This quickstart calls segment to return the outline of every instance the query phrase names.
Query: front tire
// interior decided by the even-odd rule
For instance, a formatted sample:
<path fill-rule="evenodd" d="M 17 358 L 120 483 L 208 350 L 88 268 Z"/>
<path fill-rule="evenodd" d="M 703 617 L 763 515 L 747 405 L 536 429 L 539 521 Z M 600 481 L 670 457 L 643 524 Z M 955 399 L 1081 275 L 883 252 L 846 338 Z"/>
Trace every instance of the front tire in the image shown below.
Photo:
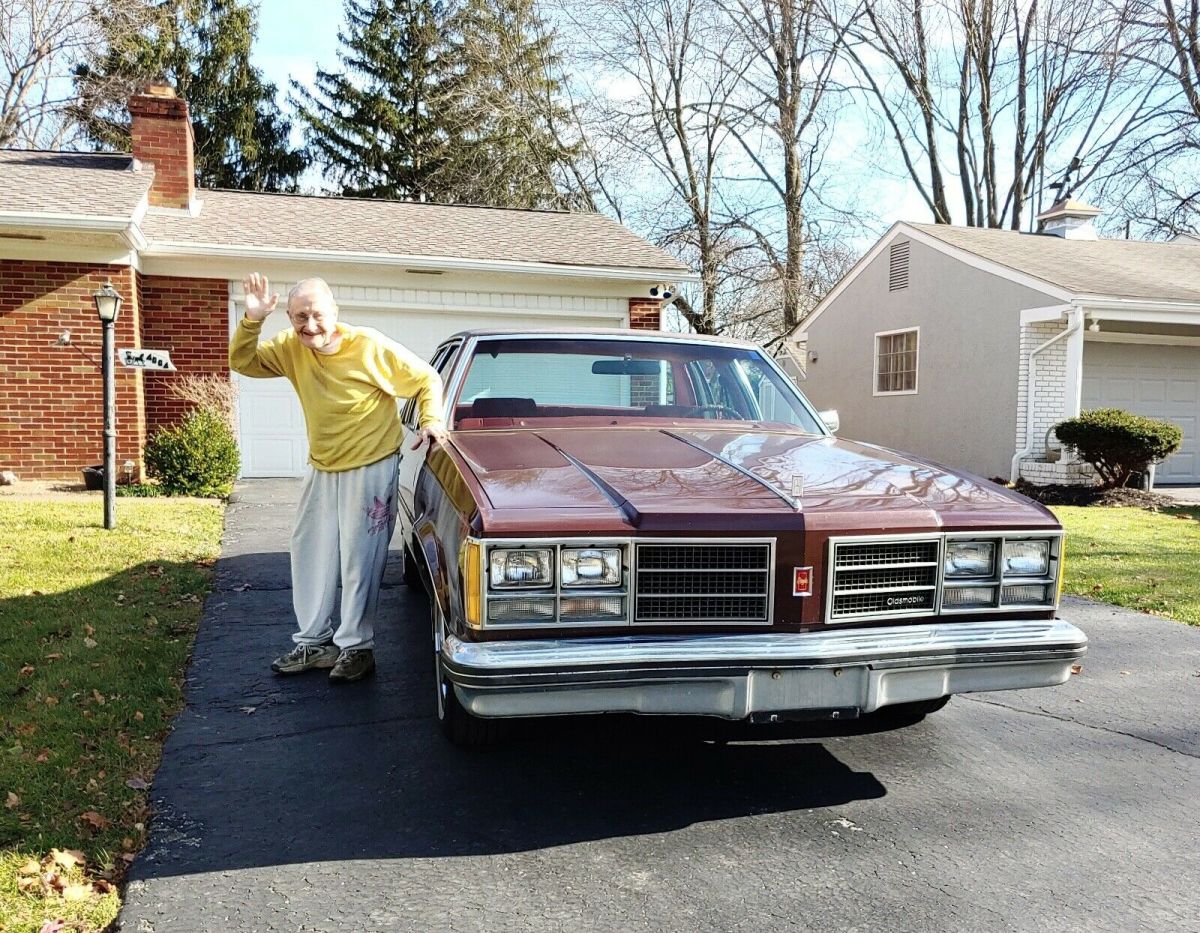
<path fill-rule="evenodd" d="M 444 624 L 435 596 L 430 596 L 435 667 L 434 674 L 438 721 L 443 734 L 452 744 L 462 747 L 480 747 L 494 744 L 503 738 L 507 730 L 507 724 L 504 720 L 479 718 L 471 714 L 462 706 L 452 685 L 446 676 L 442 666 L 441 649 L 444 632 Z"/>

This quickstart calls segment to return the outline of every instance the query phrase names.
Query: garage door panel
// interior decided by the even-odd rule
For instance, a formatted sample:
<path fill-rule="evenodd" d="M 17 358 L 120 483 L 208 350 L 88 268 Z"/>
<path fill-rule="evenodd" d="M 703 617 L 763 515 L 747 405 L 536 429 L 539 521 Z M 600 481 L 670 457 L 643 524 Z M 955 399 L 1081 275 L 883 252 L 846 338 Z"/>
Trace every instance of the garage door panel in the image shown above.
<path fill-rule="evenodd" d="M 1180 451 L 1156 467 L 1156 480 L 1161 483 L 1200 483 L 1200 347 L 1087 342 L 1085 346 L 1082 406 L 1085 410 L 1102 407 L 1122 408 L 1138 414 L 1165 419 L 1179 426 L 1184 436 Z"/>

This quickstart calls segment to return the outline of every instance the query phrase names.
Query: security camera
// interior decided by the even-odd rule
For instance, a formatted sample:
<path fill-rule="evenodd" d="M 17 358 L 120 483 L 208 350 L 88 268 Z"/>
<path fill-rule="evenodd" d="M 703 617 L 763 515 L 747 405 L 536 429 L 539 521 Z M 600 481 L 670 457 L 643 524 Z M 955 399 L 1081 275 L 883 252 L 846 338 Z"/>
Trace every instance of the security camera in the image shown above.
<path fill-rule="evenodd" d="M 657 286 L 653 286 L 649 289 L 649 293 L 651 297 L 658 297 L 660 291 L 659 286 L 655 285 Z"/>
<path fill-rule="evenodd" d="M 651 297 L 659 298 L 664 301 L 670 299 L 673 294 L 664 284 L 659 284 L 649 288 L 649 293 Z"/>
<path fill-rule="evenodd" d="M 58 337 L 56 341 L 56 346 L 67 346 L 71 345 L 72 339 L 72 333 L 68 330 L 64 330 Z"/>

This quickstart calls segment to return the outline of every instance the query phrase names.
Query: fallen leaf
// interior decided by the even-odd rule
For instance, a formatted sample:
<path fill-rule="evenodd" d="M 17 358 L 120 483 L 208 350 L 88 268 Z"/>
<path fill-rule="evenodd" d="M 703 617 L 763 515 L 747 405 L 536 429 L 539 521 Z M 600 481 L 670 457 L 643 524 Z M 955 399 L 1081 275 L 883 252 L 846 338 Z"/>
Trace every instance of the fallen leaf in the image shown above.
<path fill-rule="evenodd" d="M 91 884 L 68 884 L 61 893 L 65 901 L 79 901 L 87 899 L 93 895 L 93 889 Z"/>
<path fill-rule="evenodd" d="M 43 747 L 39 752 L 35 759 L 36 763 L 46 763 L 52 755 L 52 751 L 47 747 Z"/>
<path fill-rule="evenodd" d="M 110 821 L 102 815 L 95 811 L 86 811 L 80 815 L 79 819 L 88 824 L 96 830 L 101 830 L 105 829 L 110 825 Z"/>
<path fill-rule="evenodd" d="M 19 670 L 19 676 L 28 676 L 32 675 L 35 671 L 35 667 L 31 665 L 23 665 Z"/>
<path fill-rule="evenodd" d="M 143 714 L 140 710 L 135 712 L 134 717 L 136 721 L 141 721 L 145 718 Z"/>
<path fill-rule="evenodd" d="M 59 704 L 58 698 L 54 696 L 46 696 L 44 700 L 45 704 L 49 706 L 55 706 Z"/>
<path fill-rule="evenodd" d="M 106 701 L 104 696 L 96 689 L 93 689 L 92 696 L 96 703 L 100 705 L 104 705 Z"/>
<path fill-rule="evenodd" d="M 61 653 L 51 653 L 44 656 L 44 660 L 56 660 L 62 657 Z"/>
<path fill-rule="evenodd" d="M 24 863 L 19 870 L 19 875 L 39 875 L 41 871 L 41 866 L 39 862 L 31 858 Z"/>
<path fill-rule="evenodd" d="M 40 877 L 35 877 L 23 876 L 18 878 L 18 890 L 24 893 L 33 893 L 41 891 L 42 885 Z"/>
<path fill-rule="evenodd" d="M 122 852 L 119 856 L 122 860 L 128 863 L 133 861 L 135 857 L 134 853 L 128 852 Z"/>
<path fill-rule="evenodd" d="M 36 732 L 36 726 L 31 723 L 26 723 L 19 726 L 14 730 L 18 735 L 25 736 L 29 736 Z"/>
<path fill-rule="evenodd" d="M 1082 672 L 1082 665 L 1076 664 L 1071 666 L 1071 674 L 1078 674 Z"/>
<path fill-rule="evenodd" d="M 51 849 L 50 856 L 53 863 L 68 871 L 77 865 L 83 864 L 85 860 L 84 854 L 78 850 Z"/>
<path fill-rule="evenodd" d="M 9 791 L 6 798 L 5 808 L 10 810 L 16 808 L 20 803 L 20 798 L 16 793 Z"/>
<path fill-rule="evenodd" d="M 92 625 L 85 623 L 84 627 L 87 635 L 91 636 L 95 634 L 95 629 Z"/>
<path fill-rule="evenodd" d="M 139 776 L 136 776 L 129 779 L 125 782 L 126 786 L 132 789 L 145 790 L 150 787 L 149 783 Z"/>
<path fill-rule="evenodd" d="M 97 892 L 101 894 L 111 893 L 116 890 L 114 885 L 106 879 L 101 878 L 93 881 L 93 885 Z"/>
<path fill-rule="evenodd" d="M 1127 670 L 1123 670 L 1118 673 L 1123 676 L 1129 675 L 1131 672 Z"/>
<path fill-rule="evenodd" d="M 252 585 L 248 582 L 232 587 L 233 591 L 238 592 L 243 592 L 248 590 L 252 588 Z"/>
<path fill-rule="evenodd" d="M 247 715 L 252 714 L 256 711 L 257 707 L 251 706 L 240 707 L 240 710 Z"/>
<path fill-rule="evenodd" d="M 93 648 L 97 647 L 98 643 L 97 641 L 90 637 L 85 637 L 84 642 L 85 647 L 89 648 Z"/>

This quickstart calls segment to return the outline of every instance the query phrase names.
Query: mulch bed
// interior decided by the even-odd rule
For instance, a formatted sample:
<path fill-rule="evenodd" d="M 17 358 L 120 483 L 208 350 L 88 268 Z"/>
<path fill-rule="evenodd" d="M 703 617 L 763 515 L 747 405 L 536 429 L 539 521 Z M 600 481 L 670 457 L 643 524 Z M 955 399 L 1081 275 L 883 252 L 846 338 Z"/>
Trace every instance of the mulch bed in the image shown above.
<path fill-rule="evenodd" d="M 1061 485 L 1036 485 L 1020 479 L 1015 485 L 1016 491 L 1047 505 L 1090 506 L 1121 506 L 1142 508 L 1154 511 L 1166 508 L 1178 507 L 1180 503 L 1170 497 L 1157 493 L 1130 488 L 1105 489 L 1095 486 Z"/>

